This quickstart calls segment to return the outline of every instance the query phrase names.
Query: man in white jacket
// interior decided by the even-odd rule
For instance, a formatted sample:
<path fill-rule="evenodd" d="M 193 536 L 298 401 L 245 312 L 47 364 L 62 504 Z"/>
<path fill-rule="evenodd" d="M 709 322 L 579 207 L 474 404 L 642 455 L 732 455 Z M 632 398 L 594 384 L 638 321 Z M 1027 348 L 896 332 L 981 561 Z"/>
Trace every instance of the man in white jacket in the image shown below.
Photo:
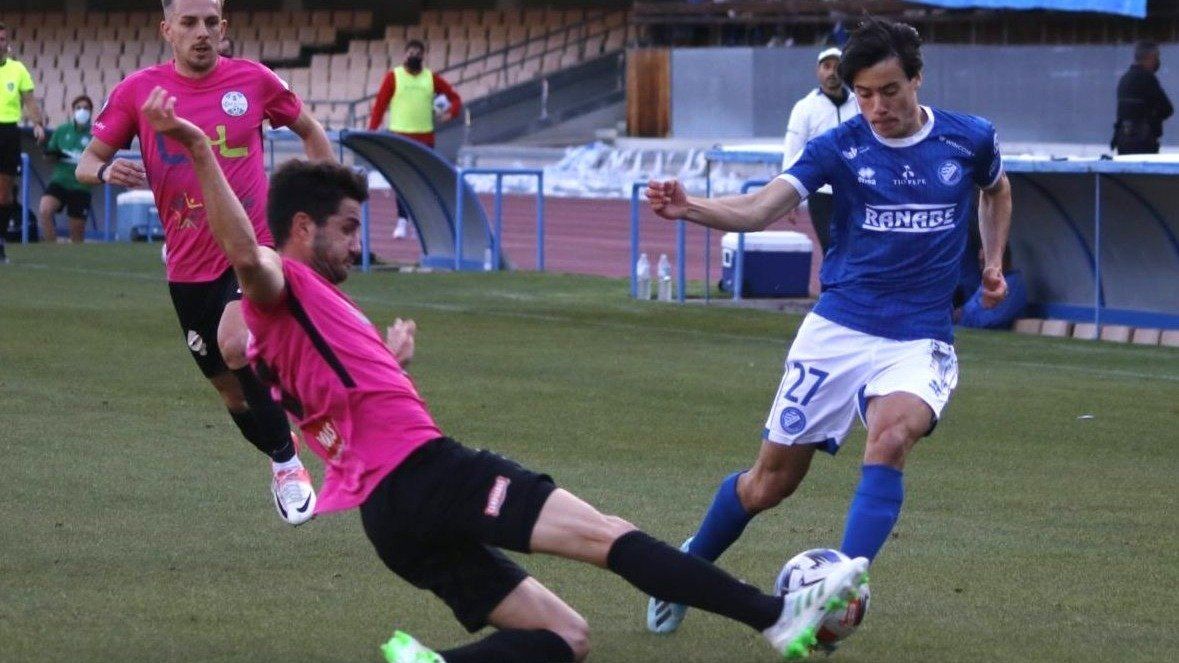
<path fill-rule="evenodd" d="M 816 74 L 820 86 L 811 91 L 796 103 L 791 111 L 784 141 L 783 170 L 789 168 L 798 157 L 808 141 L 859 114 L 859 107 L 855 96 L 839 77 L 838 69 L 842 55 L 840 48 L 830 47 L 819 53 Z M 828 186 L 810 195 L 807 204 L 812 224 L 824 255 L 828 246 L 831 209 L 831 193 Z"/>

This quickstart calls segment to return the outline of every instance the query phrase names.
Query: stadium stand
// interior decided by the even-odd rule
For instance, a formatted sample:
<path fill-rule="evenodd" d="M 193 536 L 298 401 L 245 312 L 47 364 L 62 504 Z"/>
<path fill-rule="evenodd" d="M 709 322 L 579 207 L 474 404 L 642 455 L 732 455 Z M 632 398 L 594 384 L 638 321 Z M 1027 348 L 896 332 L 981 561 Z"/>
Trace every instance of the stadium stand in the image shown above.
<path fill-rule="evenodd" d="M 866 11 L 876 16 L 903 20 L 917 28 L 926 43 L 997 44 L 1045 45 L 1050 44 L 1106 44 L 1148 39 L 1161 42 L 1179 41 L 1179 4 L 1169 0 L 1149 0 L 1150 21 L 1093 12 L 1044 11 L 1033 13 L 999 8 L 1001 3 L 963 3 L 956 9 L 905 0 L 735 0 L 724 2 L 687 2 L 672 0 L 638 0 L 633 7 L 633 23 L 644 29 L 655 45 L 717 46 L 820 43 L 831 33 L 832 23 L 842 17 L 846 21 Z"/>
<path fill-rule="evenodd" d="M 372 96 L 385 72 L 400 62 L 407 39 L 422 39 L 428 42 L 427 65 L 453 82 L 464 100 L 470 101 L 625 47 L 634 36 L 626 12 L 595 9 L 479 9 L 424 11 L 418 24 L 375 25 L 372 10 L 334 10 L 300 11 L 229 11 L 230 31 L 239 56 L 259 60 L 273 67 L 311 106 L 312 111 L 328 128 L 359 128 L 367 118 Z M 27 65 L 34 77 L 39 96 L 52 124 L 68 117 L 68 101 L 82 92 L 100 100 L 128 73 L 171 57 L 158 33 L 159 17 L 155 12 L 93 12 L 31 11 L 5 14 L 14 44 L 14 55 Z"/>

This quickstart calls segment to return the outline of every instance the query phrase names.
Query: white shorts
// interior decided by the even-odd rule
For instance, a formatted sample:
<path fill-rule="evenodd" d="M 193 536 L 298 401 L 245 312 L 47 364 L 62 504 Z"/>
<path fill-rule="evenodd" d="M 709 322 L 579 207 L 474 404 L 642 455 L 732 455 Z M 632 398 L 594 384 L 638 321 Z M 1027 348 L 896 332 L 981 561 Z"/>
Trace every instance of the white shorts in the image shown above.
<path fill-rule="evenodd" d="M 896 392 L 915 394 L 930 406 L 937 420 L 957 383 L 957 359 L 953 345 L 933 339 L 898 341 L 858 332 L 811 313 L 806 316 L 788 353 L 783 377 L 770 411 L 764 434 L 765 439 L 780 444 L 819 444 L 824 451 L 834 454 L 848 433 L 856 413 L 866 422 L 867 399 Z"/>

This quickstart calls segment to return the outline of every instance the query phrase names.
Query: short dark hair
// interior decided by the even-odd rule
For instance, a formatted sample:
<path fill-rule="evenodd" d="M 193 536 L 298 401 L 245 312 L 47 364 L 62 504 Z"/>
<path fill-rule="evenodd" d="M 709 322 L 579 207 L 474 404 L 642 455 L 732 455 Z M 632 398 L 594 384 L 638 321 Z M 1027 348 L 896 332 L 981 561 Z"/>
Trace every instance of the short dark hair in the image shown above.
<path fill-rule="evenodd" d="M 410 49 L 416 47 L 423 51 L 427 50 L 424 42 L 420 40 L 416 39 L 412 39 L 407 42 L 404 50 L 408 51 Z"/>
<path fill-rule="evenodd" d="M 281 165 L 271 178 L 267 211 L 268 224 L 277 246 L 281 248 L 289 238 L 293 216 L 301 211 L 308 214 L 318 226 L 324 226 L 328 217 L 336 213 L 342 200 L 346 198 L 362 202 L 368 200 L 368 186 L 366 177 L 347 167 L 333 162 L 309 162 L 301 160 L 291 160 Z"/>
<path fill-rule="evenodd" d="M 162 8 L 166 15 L 170 9 L 176 0 L 161 0 Z M 223 12 L 226 0 L 219 0 L 218 5 Z"/>
<path fill-rule="evenodd" d="M 843 54 L 839 68 L 839 74 L 848 85 L 854 85 L 854 79 L 857 73 L 889 58 L 897 57 L 906 76 L 910 81 L 922 71 L 923 64 L 920 51 L 921 39 L 916 29 L 907 24 L 870 17 L 864 20 L 851 35 L 843 50 Z"/>
<path fill-rule="evenodd" d="M 1149 56 L 1159 52 L 1158 44 L 1152 41 L 1144 40 L 1145 41 L 1140 41 L 1135 45 L 1134 56 L 1135 62 L 1140 62 Z"/>
<path fill-rule="evenodd" d="M 76 97 L 71 101 L 70 108 L 72 108 L 82 101 L 87 102 L 92 109 L 94 106 L 92 99 L 87 95 L 83 94 Z"/>

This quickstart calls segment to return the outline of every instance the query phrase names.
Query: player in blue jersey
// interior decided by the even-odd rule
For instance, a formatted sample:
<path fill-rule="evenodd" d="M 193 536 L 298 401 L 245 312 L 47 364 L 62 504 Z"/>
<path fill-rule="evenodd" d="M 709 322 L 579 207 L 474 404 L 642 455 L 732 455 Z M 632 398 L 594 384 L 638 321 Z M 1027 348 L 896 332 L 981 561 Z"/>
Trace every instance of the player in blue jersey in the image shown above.
<path fill-rule="evenodd" d="M 816 449 L 835 454 L 858 413 L 869 432 L 860 481 L 848 510 L 841 550 L 852 557 L 875 558 L 898 519 L 903 499 L 903 467 L 917 440 L 931 433 L 957 382 L 957 362 L 952 340 L 952 298 L 968 236 L 969 215 L 976 197 L 985 261 L 981 299 L 992 307 L 1007 295 L 1001 264 L 1010 226 L 1011 196 L 993 125 L 985 119 L 919 105 L 917 94 L 922 82 L 920 37 L 907 25 L 868 18 L 847 42 L 839 71 L 857 95 L 862 114 L 809 141 L 799 159 L 769 185 L 751 194 L 713 199 L 687 197 L 678 181 L 651 182 L 646 194 L 656 214 L 727 231 L 758 231 L 780 218 L 825 183 L 835 190 L 830 243 L 821 271 L 822 295 L 793 340 L 765 428 L 761 448 L 753 467 L 724 478 L 696 534 L 685 543 L 685 550 L 712 561 L 734 542 L 754 515 L 775 506 L 795 491 L 807 473 Z M 684 607 L 652 599 L 648 612 L 648 629 L 664 633 L 675 630 L 684 616 Z"/>

